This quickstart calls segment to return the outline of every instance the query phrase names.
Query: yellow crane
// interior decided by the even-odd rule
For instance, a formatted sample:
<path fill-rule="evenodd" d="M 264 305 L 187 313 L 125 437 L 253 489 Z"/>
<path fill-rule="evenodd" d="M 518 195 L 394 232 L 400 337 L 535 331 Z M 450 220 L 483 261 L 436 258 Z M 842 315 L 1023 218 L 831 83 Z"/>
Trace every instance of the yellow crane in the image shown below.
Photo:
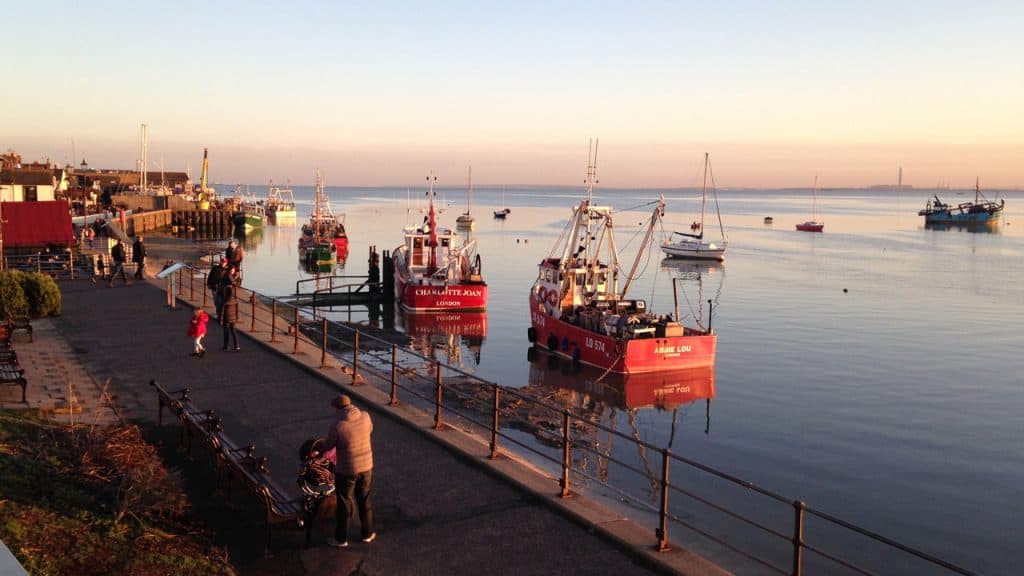
<path fill-rule="evenodd" d="M 215 191 L 207 186 L 208 178 L 208 150 L 204 147 L 204 152 L 199 190 L 197 196 L 197 205 L 200 210 L 209 210 L 210 206 L 210 201 L 213 196 Z"/>

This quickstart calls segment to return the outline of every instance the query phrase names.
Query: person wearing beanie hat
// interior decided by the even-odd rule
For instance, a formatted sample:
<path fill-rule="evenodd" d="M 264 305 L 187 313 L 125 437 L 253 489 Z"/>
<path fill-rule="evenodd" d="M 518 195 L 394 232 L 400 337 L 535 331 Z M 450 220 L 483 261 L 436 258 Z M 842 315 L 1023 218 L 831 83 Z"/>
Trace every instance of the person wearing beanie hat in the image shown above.
<path fill-rule="evenodd" d="M 354 503 L 359 515 L 362 542 L 369 543 L 375 540 L 371 495 L 373 466 L 371 436 L 373 425 L 369 414 L 356 407 L 348 395 L 341 394 L 332 399 L 331 404 L 335 409 L 337 417 L 329 430 L 323 450 L 336 449 L 335 478 L 335 493 L 338 501 L 335 534 L 327 543 L 333 547 L 348 547 L 348 521 Z"/>

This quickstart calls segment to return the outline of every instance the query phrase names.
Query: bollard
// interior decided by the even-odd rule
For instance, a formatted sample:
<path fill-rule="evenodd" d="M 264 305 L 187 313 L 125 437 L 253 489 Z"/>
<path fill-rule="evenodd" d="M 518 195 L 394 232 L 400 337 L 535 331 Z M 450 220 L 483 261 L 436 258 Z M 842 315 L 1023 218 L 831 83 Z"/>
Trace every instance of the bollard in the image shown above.
<path fill-rule="evenodd" d="M 389 405 L 394 406 L 398 404 L 397 391 L 397 345 L 392 344 L 391 349 L 391 393 L 389 403 Z"/>
<path fill-rule="evenodd" d="M 358 362 L 360 339 L 360 334 L 359 330 L 356 330 L 353 335 L 353 346 L 352 385 L 356 385 L 358 381 Z"/>
<path fill-rule="evenodd" d="M 805 507 L 805 503 L 801 501 L 794 501 L 793 504 L 795 514 L 794 519 L 793 550 L 793 557 L 792 576 L 801 576 L 802 572 L 803 527 L 803 515 Z"/>
<path fill-rule="evenodd" d="M 277 307 L 277 302 L 276 298 L 272 300 L 272 307 L 271 330 L 271 335 L 270 342 L 277 343 L 276 332 L 276 320 L 278 312 Z"/>
<path fill-rule="evenodd" d="M 250 332 L 255 332 L 256 326 L 256 301 L 254 292 L 250 292 L 251 316 L 251 323 Z"/>
<path fill-rule="evenodd" d="M 322 344 L 320 369 L 323 369 L 327 367 L 327 362 L 328 334 L 328 322 L 326 318 L 322 318 Z"/>
<path fill-rule="evenodd" d="M 668 515 L 669 485 L 670 452 L 667 448 L 662 450 L 662 469 L 659 520 L 659 526 L 656 531 L 656 535 L 658 540 L 657 549 L 661 553 L 669 550 L 667 537 Z"/>
<path fill-rule="evenodd" d="M 571 453 L 571 443 L 570 412 L 564 409 L 563 416 L 563 458 L 562 469 L 561 490 L 560 497 L 565 498 L 571 496 L 570 487 Z"/>
<path fill-rule="evenodd" d="M 293 354 L 298 354 L 299 338 L 299 311 L 298 306 L 295 306 L 294 327 L 294 339 Z"/>
<path fill-rule="evenodd" d="M 442 394 L 443 390 L 442 385 L 442 364 L 438 361 L 435 362 L 436 374 L 436 379 L 435 383 L 436 393 L 435 430 L 440 430 L 443 428 L 442 413 Z"/>
<path fill-rule="evenodd" d="M 495 384 L 494 389 L 492 423 L 490 449 L 490 453 L 489 458 L 493 460 L 497 458 L 498 439 L 499 419 L 500 397 L 500 388 Z"/>

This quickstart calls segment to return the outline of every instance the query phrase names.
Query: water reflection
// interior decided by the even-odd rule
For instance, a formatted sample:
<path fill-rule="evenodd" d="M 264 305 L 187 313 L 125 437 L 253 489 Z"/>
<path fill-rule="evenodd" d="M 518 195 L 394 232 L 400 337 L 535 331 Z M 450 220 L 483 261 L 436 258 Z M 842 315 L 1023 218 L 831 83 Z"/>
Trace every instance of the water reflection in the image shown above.
<path fill-rule="evenodd" d="M 715 261 L 691 261 L 669 258 L 661 260 L 661 270 L 669 274 L 673 280 L 674 285 L 675 307 L 676 318 L 680 318 L 680 312 L 688 312 L 700 329 L 708 329 L 711 321 L 710 315 L 705 306 L 706 300 L 711 300 L 712 308 L 717 308 L 724 285 L 725 267 L 723 262 Z M 696 298 L 691 297 L 696 291 Z"/>
<path fill-rule="evenodd" d="M 411 339 L 410 345 L 421 354 L 433 360 L 464 369 L 469 365 L 476 366 L 480 364 L 482 347 L 487 335 L 487 312 L 405 313 L 401 310 L 399 315 L 403 330 Z"/>
<path fill-rule="evenodd" d="M 233 236 L 245 250 L 255 250 L 261 243 L 263 236 L 263 228 L 259 227 L 251 228 L 247 230 L 240 227 L 236 227 Z"/>
<path fill-rule="evenodd" d="M 950 231 L 973 233 L 1001 234 L 1000 221 L 996 219 L 985 222 L 946 222 L 926 223 L 923 227 L 927 230 Z"/>

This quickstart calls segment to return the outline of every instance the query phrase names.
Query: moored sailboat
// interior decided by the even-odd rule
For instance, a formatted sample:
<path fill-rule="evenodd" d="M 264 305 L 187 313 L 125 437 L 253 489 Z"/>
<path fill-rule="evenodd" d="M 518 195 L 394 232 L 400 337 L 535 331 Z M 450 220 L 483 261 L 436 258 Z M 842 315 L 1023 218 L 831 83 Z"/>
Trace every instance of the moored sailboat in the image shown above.
<path fill-rule="evenodd" d="M 817 176 L 815 176 L 812 206 L 812 219 L 796 225 L 796 231 L 815 232 L 823 232 L 824 223 L 817 220 L 816 211 L 816 203 L 819 189 L 818 186 Z"/>
<path fill-rule="evenodd" d="M 705 228 L 704 224 L 707 200 L 707 184 L 710 168 L 709 156 L 706 152 L 705 157 L 704 174 L 700 216 L 699 221 L 694 222 L 689 233 L 675 231 L 663 243 L 661 247 L 662 252 L 672 258 L 698 259 L 724 261 L 727 244 L 716 194 L 712 185 L 712 190 L 720 235 L 720 241 L 705 241 L 704 236 Z"/>
<path fill-rule="evenodd" d="M 404 242 L 393 250 L 392 258 L 394 269 L 395 295 L 405 310 L 415 312 L 449 310 L 485 310 L 489 290 L 481 274 L 481 259 L 476 250 L 476 239 L 467 239 L 459 245 L 459 237 L 455 230 L 437 227 L 433 185 L 436 178 L 429 176 L 429 208 L 423 223 L 418 226 L 406 226 L 404 230 Z"/>
<path fill-rule="evenodd" d="M 469 170 L 467 193 L 467 204 L 466 211 L 457 217 L 456 222 L 458 228 L 472 230 L 475 226 L 475 218 L 471 215 L 472 193 L 472 168 L 470 165 Z"/>
<path fill-rule="evenodd" d="M 592 200 L 596 171 L 596 144 L 588 165 L 587 196 L 575 209 L 559 241 L 540 263 L 538 276 L 529 294 L 531 325 L 528 335 L 531 342 L 566 357 L 616 373 L 641 373 L 714 365 L 717 338 L 713 331 L 683 326 L 677 316 L 650 314 L 645 300 L 629 298 L 628 291 L 653 235 L 654 227 L 664 214 L 664 199 L 655 201 L 644 239 L 623 285 L 619 284 L 620 265 L 614 237 L 613 213 L 610 207 L 593 205 Z"/>

